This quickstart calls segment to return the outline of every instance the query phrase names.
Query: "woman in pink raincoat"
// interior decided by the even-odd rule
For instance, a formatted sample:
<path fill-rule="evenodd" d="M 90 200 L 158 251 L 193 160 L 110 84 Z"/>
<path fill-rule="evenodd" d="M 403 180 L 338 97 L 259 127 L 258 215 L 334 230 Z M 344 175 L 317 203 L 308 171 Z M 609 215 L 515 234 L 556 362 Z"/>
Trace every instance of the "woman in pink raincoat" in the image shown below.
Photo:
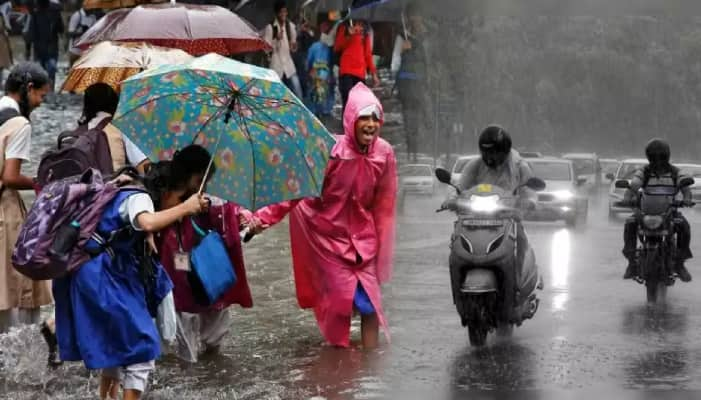
<path fill-rule="evenodd" d="M 379 136 L 383 118 L 382 106 L 370 89 L 360 82 L 352 89 L 344 115 L 344 135 L 337 137 L 326 171 L 321 197 L 281 203 L 264 208 L 255 213 L 251 223 L 254 233 L 282 220 L 290 212 L 290 230 L 293 264 L 298 304 L 303 308 L 313 308 L 322 334 L 331 345 L 346 347 L 350 344 L 350 322 L 354 311 L 361 313 L 361 329 L 362 343 L 365 348 L 377 347 L 380 326 L 389 341 L 389 333 L 382 307 L 380 285 L 388 281 L 391 275 L 394 240 L 395 206 L 397 187 L 396 163 L 393 150 L 389 143 Z"/>

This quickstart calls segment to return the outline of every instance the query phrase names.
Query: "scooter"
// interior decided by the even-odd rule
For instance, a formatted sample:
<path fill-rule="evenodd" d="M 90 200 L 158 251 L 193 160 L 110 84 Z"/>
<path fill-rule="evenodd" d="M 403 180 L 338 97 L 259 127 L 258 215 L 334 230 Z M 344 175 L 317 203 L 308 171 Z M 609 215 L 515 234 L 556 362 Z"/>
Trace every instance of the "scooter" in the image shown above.
<path fill-rule="evenodd" d="M 693 207 L 694 203 L 685 203 L 674 199 L 682 188 L 693 185 L 694 179 L 690 177 L 683 177 L 676 186 L 666 185 L 648 186 L 639 190 L 637 199 L 631 203 L 617 202 L 617 206 L 634 208 L 634 216 L 637 220 L 639 245 L 636 251 L 637 264 L 639 268 L 638 275 L 635 280 L 646 286 L 646 296 L 649 303 L 663 302 L 666 297 L 667 287 L 674 284 L 676 277 L 674 266 L 677 256 L 677 230 L 675 226 L 678 222 L 678 209 L 684 207 Z M 615 188 L 630 189 L 630 184 L 628 180 L 619 180 L 615 182 Z"/>
<path fill-rule="evenodd" d="M 539 301 L 534 291 L 543 287 L 536 263 L 534 253 L 521 226 L 521 211 L 515 207 L 518 188 L 511 193 L 497 186 L 486 184 L 481 184 L 462 192 L 451 181 L 451 173 L 439 167 L 435 172 L 439 181 L 455 188 L 458 196 L 445 202 L 443 207 L 436 212 L 449 210 L 458 215 L 451 238 L 449 263 L 454 302 L 463 326 L 467 327 L 471 346 L 483 346 L 489 333 L 495 330 L 501 335 L 510 335 L 514 325 L 519 326 L 524 320 L 532 318 L 538 309 Z M 545 188 L 545 182 L 538 178 L 531 178 L 524 186 L 540 192 Z"/>

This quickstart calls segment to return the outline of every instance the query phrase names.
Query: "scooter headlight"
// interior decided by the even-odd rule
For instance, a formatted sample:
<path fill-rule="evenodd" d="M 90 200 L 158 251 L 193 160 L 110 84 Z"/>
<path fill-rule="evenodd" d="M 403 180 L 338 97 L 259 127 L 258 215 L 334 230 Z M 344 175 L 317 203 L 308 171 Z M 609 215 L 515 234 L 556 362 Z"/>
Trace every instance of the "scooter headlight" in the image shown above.
<path fill-rule="evenodd" d="M 561 191 L 556 191 L 552 192 L 552 194 L 557 200 L 561 200 L 561 201 L 565 200 L 569 200 L 573 198 L 575 196 L 574 195 L 571 191 L 567 190 L 559 190 Z"/>
<path fill-rule="evenodd" d="M 499 208 L 499 195 L 495 195 L 483 196 L 472 195 L 470 199 L 469 206 L 472 211 L 478 212 L 491 213 L 497 211 Z"/>
<path fill-rule="evenodd" d="M 643 224 L 647 229 L 654 230 L 660 228 L 664 221 L 664 219 L 662 216 L 654 215 L 647 215 L 643 217 Z"/>

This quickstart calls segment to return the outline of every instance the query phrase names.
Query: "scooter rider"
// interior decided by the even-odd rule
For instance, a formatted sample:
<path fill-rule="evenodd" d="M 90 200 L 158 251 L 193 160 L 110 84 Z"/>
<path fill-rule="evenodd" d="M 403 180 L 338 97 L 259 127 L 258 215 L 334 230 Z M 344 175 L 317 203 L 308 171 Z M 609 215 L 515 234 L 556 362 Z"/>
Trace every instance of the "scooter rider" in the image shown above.
<path fill-rule="evenodd" d="M 525 185 L 528 180 L 534 176 L 530 167 L 512 147 L 512 142 L 509 133 L 502 127 L 498 125 L 490 125 L 483 130 L 478 141 L 481 157 L 470 161 L 463 169 L 460 181 L 456 185 L 462 192 L 480 184 L 492 184 L 510 192 L 517 191 L 518 196 L 517 207 L 524 209 L 534 209 L 536 202 L 536 193 Z M 528 244 L 528 239 L 522 224 L 517 224 L 518 228 L 517 241 L 518 250 L 517 255 L 519 263 L 523 261 Z"/>
<path fill-rule="evenodd" d="M 639 189 L 643 188 L 649 185 L 676 185 L 680 178 L 679 169 L 670 163 L 670 145 L 662 139 L 652 139 L 647 145 L 645 151 L 649 164 L 635 173 L 630 183 L 629 189 L 625 191 L 623 203 L 630 204 L 637 198 Z M 676 215 L 677 239 L 678 250 L 675 262 L 675 269 L 680 279 L 684 282 L 689 282 L 692 278 L 684 264 L 685 260 L 690 259 L 692 255 L 690 248 L 690 225 L 680 212 Z M 637 238 L 638 225 L 636 215 L 627 218 L 624 229 L 624 243 L 623 254 L 629 261 L 623 279 L 632 279 L 638 275 L 638 266 L 636 258 Z M 681 189 L 684 204 L 691 204 L 691 192 L 687 186 Z"/>
<path fill-rule="evenodd" d="M 479 184 L 486 183 L 495 185 L 510 191 L 518 189 L 519 201 L 519 206 L 529 209 L 535 207 L 536 195 L 534 191 L 524 185 L 534 175 L 530 167 L 512 147 L 512 142 L 509 133 L 500 126 L 491 124 L 482 131 L 478 142 L 481 158 L 470 161 L 463 169 L 460 181 L 456 185 L 462 191 L 469 189 Z"/>

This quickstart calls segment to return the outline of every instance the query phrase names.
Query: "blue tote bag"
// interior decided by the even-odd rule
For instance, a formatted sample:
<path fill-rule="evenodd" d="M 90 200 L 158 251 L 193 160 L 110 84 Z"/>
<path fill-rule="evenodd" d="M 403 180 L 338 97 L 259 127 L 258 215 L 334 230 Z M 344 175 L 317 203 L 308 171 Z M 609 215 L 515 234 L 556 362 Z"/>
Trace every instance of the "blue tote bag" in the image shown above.
<path fill-rule="evenodd" d="M 191 219 L 192 225 L 195 231 L 200 238 L 199 242 L 191 251 L 190 257 L 192 274 L 193 279 L 189 279 L 194 291 L 202 294 L 194 297 L 201 297 L 200 302 L 209 305 L 213 304 L 225 293 L 236 284 L 237 280 L 233 265 L 230 259 L 223 239 L 218 232 L 211 230 L 206 232 Z"/>

